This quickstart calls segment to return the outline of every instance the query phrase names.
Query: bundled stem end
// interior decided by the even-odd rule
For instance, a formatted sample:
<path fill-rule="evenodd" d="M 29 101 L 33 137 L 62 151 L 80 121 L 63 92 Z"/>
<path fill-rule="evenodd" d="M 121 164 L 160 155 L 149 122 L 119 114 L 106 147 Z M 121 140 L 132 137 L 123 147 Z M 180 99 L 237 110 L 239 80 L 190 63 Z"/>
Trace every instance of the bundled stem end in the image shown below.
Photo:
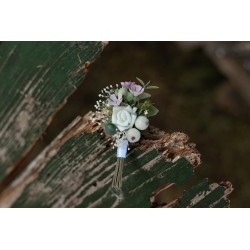
<path fill-rule="evenodd" d="M 117 162 L 112 182 L 112 187 L 115 189 L 120 190 L 122 186 L 122 177 L 124 162 L 125 158 L 117 157 Z"/>

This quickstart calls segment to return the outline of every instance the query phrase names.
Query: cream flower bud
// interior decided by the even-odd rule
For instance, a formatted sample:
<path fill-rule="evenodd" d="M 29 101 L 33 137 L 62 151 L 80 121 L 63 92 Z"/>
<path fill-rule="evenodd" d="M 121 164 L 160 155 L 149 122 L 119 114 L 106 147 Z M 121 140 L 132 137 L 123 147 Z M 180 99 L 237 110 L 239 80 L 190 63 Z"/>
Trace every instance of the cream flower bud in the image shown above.
<path fill-rule="evenodd" d="M 126 136 L 127 136 L 127 140 L 131 143 L 134 143 L 139 141 L 141 137 L 141 135 L 140 131 L 135 128 L 132 128 L 128 130 Z"/>
<path fill-rule="evenodd" d="M 149 119 L 148 121 L 147 117 L 143 116 L 138 116 L 135 122 L 135 127 L 140 130 L 144 130 L 148 128 L 149 124 Z"/>

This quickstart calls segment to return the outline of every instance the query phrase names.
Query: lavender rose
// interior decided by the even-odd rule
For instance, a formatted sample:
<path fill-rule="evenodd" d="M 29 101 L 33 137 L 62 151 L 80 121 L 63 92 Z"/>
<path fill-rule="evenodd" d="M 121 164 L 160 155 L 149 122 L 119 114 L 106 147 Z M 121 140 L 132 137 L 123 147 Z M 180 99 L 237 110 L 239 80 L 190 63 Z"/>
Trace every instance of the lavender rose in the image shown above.
<path fill-rule="evenodd" d="M 128 82 L 121 82 L 122 87 L 128 89 L 129 89 L 132 84 L 133 84 L 135 83 L 130 81 Z"/>
<path fill-rule="evenodd" d="M 144 88 L 142 86 L 138 85 L 137 85 L 134 83 L 132 83 L 129 88 L 129 90 L 134 96 L 138 96 L 142 93 L 144 92 Z"/>

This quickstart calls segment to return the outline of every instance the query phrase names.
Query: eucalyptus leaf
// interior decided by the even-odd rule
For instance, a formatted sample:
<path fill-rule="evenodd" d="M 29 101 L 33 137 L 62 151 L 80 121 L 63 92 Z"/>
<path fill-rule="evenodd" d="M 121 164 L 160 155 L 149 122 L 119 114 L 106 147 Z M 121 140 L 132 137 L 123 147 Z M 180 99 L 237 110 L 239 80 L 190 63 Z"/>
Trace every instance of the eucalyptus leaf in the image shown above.
<path fill-rule="evenodd" d="M 152 116 L 156 116 L 154 115 L 158 114 L 159 110 L 154 106 L 151 104 L 148 108 L 148 112 L 147 116 L 149 117 Z"/>
<path fill-rule="evenodd" d="M 142 80 L 137 77 L 135 78 L 141 83 L 144 88 L 145 86 L 145 84 Z"/>
<path fill-rule="evenodd" d="M 146 99 L 151 97 L 151 94 L 145 92 L 143 93 L 138 96 L 137 95 L 137 100 L 139 100 Z"/>
<path fill-rule="evenodd" d="M 103 125 L 105 133 L 107 133 L 109 135 L 114 135 L 117 131 L 116 132 L 117 128 L 113 123 L 107 122 L 109 123 L 106 123 Z"/>
<path fill-rule="evenodd" d="M 159 87 L 157 86 L 150 86 L 146 87 L 146 89 L 159 89 Z"/>
<path fill-rule="evenodd" d="M 117 94 L 116 95 L 120 94 L 119 93 L 123 96 L 127 96 L 126 95 L 128 92 L 129 91 L 125 88 L 120 88 L 118 91 L 116 88 L 115 92 L 115 94 L 117 90 Z"/>
<path fill-rule="evenodd" d="M 130 92 L 127 92 L 125 96 L 125 100 L 129 102 L 133 101 L 134 97 Z"/>
<path fill-rule="evenodd" d="M 150 84 L 151 81 L 149 81 L 145 86 L 146 90 L 147 88 Z"/>
<path fill-rule="evenodd" d="M 137 107 L 140 114 L 142 112 L 142 108 L 144 104 L 145 103 L 138 103 Z"/>

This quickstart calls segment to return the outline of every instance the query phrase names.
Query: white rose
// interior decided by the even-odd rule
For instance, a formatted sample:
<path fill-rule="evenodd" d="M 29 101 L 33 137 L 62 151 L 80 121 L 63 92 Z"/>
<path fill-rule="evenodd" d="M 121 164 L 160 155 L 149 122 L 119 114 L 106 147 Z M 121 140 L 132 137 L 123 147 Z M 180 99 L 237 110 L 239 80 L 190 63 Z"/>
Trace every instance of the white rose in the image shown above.
<path fill-rule="evenodd" d="M 114 123 L 120 131 L 123 131 L 133 127 L 134 124 L 137 116 L 136 112 L 137 108 L 133 108 L 132 110 L 131 106 L 117 106 L 113 107 L 112 121 L 113 125 Z"/>

